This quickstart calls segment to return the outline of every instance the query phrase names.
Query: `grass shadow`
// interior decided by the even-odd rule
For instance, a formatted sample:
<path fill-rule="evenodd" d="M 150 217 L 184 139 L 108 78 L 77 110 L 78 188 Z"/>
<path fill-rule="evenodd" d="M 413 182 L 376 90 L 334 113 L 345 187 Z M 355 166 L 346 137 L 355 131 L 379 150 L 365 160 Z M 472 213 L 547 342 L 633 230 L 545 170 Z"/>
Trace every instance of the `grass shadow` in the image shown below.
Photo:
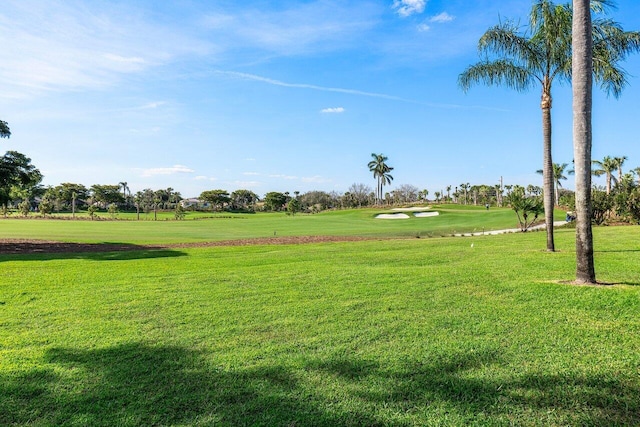
<path fill-rule="evenodd" d="M 535 420 L 543 425 L 640 425 L 639 387 L 636 382 L 626 382 L 613 376 L 532 373 L 522 374 L 515 372 L 508 378 L 500 379 L 481 374 L 487 366 L 504 363 L 497 351 L 474 351 L 445 354 L 423 363 L 415 361 L 380 362 L 345 356 L 320 360 L 308 359 L 301 368 L 274 364 L 257 365 L 232 368 L 217 366 L 211 355 L 177 346 L 157 346 L 135 343 L 100 349 L 85 350 L 58 348 L 47 351 L 42 369 L 19 374 L 0 375 L 0 425 L 51 425 L 134 426 L 150 425 L 363 426 L 403 426 L 428 423 L 455 425 L 475 424 L 508 425 L 530 424 Z M 308 378 L 321 378 L 324 388 Z"/>
<path fill-rule="evenodd" d="M 186 256 L 185 252 L 165 248 L 161 246 L 140 245 L 113 242 L 89 243 L 52 242 L 38 241 L 5 241 L 0 243 L 0 262 L 9 260 L 36 261 L 63 259 L 87 259 L 99 261 L 124 260 L 173 257 Z"/>

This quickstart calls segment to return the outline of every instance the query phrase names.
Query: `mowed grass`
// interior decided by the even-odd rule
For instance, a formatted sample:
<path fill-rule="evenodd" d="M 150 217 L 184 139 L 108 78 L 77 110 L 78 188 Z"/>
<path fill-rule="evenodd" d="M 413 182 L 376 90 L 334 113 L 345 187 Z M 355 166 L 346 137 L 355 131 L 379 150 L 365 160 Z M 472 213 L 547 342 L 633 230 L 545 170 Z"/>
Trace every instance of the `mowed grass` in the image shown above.
<path fill-rule="evenodd" d="M 492 230 L 517 228 L 518 224 L 514 212 L 507 208 L 494 208 L 487 210 L 483 207 L 451 205 L 443 205 L 432 208 L 440 213 L 438 217 L 416 218 L 410 213 L 411 219 L 395 220 L 375 219 L 377 214 L 390 211 L 383 209 L 368 209 L 325 212 L 313 215 L 303 214 L 288 216 L 282 213 L 232 214 L 208 214 L 210 218 L 190 220 L 189 218 L 200 218 L 201 214 L 197 213 L 183 221 L 164 220 L 154 221 L 117 220 L 113 221 L 65 220 L 42 220 L 6 219 L 0 220 L 0 234 L 1 238 L 54 240 L 58 241 L 94 243 L 113 242 L 140 244 L 176 243 L 287 236 L 330 235 L 376 237 L 431 237 L 466 232 L 479 232 Z M 557 219 L 564 219 L 564 212 L 556 211 Z"/>
<path fill-rule="evenodd" d="M 544 232 L 467 238 L 402 239 L 301 245 L 227 247 L 92 254 L 0 255 L 0 425 L 56 426 L 60 425 L 137 426 L 160 425 L 366 426 L 481 425 L 640 425 L 640 227 L 612 227 L 595 229 L 598 278 L 615 286 L 584 287 L 561 283 L 574 277 L 575 259 L 573 230 L 556 231 L 558 253 L 546 253 Z"/>

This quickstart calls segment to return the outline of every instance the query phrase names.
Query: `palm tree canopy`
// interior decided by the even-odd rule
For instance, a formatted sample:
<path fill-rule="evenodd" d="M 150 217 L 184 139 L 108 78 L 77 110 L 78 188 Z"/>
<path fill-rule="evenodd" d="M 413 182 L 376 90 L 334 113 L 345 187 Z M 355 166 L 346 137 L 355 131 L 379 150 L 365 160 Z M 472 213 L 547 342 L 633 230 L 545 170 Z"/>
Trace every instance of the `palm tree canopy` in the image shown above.
<path fill-rule="evenodd" d="M 550 91 L 552 82 L 556 79 L 569 81 L 571 77 L 571 32 L 572 10 L 570 5 L 554 5 L 550 0 L 536 0 L 530 12 L 529 32 L 521 35 L 519 26 L 509 21 L 497 25 L 487 31 L 479 40 L 478 47 L 480 55 L 485 58 L 478 63 L 467 68 L 459 77 L 458 82 L 462 89 L 466 91 L 475 83 L 483 83 L 487 85 L 503 85 L 519 91 L 526 91 L 539 82 L 543 87 L 543 92 Z M 606 18 L 593 19 L 592 31 L 593 35 L 593 75 L 595 80 L 606 93 L 617 98 L 627 84 L 627 72 L 618 65 L 630 54 L 640 51 L 640 32 L 623 30 L 618 22 Z M 608 0 L 591 1 L 592 10 L 597 13 L 605 12 L 607 7 L 613 7 L 613 3 Z"/>

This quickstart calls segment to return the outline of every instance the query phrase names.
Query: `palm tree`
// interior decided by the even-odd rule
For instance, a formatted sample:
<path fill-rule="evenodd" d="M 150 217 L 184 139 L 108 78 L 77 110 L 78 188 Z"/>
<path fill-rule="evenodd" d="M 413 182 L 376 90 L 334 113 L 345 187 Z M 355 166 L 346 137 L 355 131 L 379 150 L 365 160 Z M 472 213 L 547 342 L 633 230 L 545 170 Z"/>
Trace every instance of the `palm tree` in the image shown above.
<path fill-rule="evenodd" d="M 640 167 L 638 167 L 634 169 L 631 171 L 636 174 L 638 178 L 638 185 L 640 185 Z"/>
<path fill-rule="evenodd" d="M 525 91 L 536 85 L 540 85 L 542 90 L 541 101 L 543 132 L 543 179 L 545 218 L 547 234 L 547 251 L 554 251 L 553 224 L 554 190 L 551 144 L 551 130 L 552 84 L 555 80 L 569 81 L 571 76 L 572 34 L 572 8 L 568 5 L 555 5 L 549 0 L 535 0 L 530 13 L 530 33 L 520 34 L 516 25 L 511 22 L 501 23 L 490 29 L 479 39 L 479 52 L 485 55 L 495 54 L 499 58 L 495 60 L 486 59 L 467 68 L 459 77 L 459 84 L 466 92 L 472 84 L 481 82 L 490 85 L 502 84 L 519 91 Z M 617 65 L 628 53 L 640 50 L 640 32 L 624 32 L 618 24 L 608 19 L 593 20 L 592 37 L 592 75 L 608 93 L 619 96 L 626 83 L 626 73 Z M 590 5 L 600 13 L 608 0 L 593 0 Z"/>
<path fill-rule="evenodd" d="M 381 154 L 371 153 L 373 160 L 368 163 L 369 170 L 372 172 L 374 177 L 377 181 L 377 192 L 376 196 L 378 201 L 381 202 L 382 201 L 383 189 L 384 185 L 390 184 L 393 179 L 393 177 L 388 173 L 394 169 L 394 168 L 387 165 L 386 162 L 389 158 Z"/>
<path fill-rule="evenodd" d="M 118 184 L 122 189 L 123 193 L 123 198 L 125 201 L 125 205 L 128 206 L 127 191 L 130 195 L 130 190 L 127 182 L 123 181 Z"/>
<path fill-rule="evenodd" d="M 606 194 L 610 194 L 612 186 L 613 181 L 617 182 L 616 178 L 612 174 L 618 169 L 618 165 L 615 159 L 606 155 L 602 161 L 597 160 L 593 160 L 592 164 L 599 167 L 593 170 L 593 175 L 598 176 L 605 175 L 606 190 Z"/>
<path fill-rule="evenodd" d="M 593 239 L 591 223 L 591 183 L 592 115 L 593 44 L 592 25 L 589 0 L 573 0 L 572 46 L 573 108 L 573 134 L 575 181 L 576 237 L 576 282 L 583 283 L 596 283 L 596 278 L 593 251 Z"/>
<path fill-rule="evenodd" d="M 627 159 L 626 155 L 621 157 L 615 157 L 614 160 L 618 170 L 618 182 L 619 184 L 622 180 L 623 174 L 622 170 L 622 166 Z"/>
<path fill-rule="evenodd" d="M 11 134 L 10 129 L 7 122 L 0 120 L 0 138 L 9 138 Z"/>
<path fill-rule="evenodd" d="M 561 180 L 567 180 L 568 178 L 564 175 L 566 168 L 567 170 L 568 164 L 566 163 L 561 164 L 555 163 L 553 165 L 553 175 L 555 188 L 554 194 L 555 192 L 555 205 L 558 206 L 559 204 L 559 189 L 562 188 Z M 568 170 L 567 173 L 569 175 L 573 175 L 575 170 Z M 541 170 L 536 170 L 537 173 L 541 174 L 544 172 Z"/>

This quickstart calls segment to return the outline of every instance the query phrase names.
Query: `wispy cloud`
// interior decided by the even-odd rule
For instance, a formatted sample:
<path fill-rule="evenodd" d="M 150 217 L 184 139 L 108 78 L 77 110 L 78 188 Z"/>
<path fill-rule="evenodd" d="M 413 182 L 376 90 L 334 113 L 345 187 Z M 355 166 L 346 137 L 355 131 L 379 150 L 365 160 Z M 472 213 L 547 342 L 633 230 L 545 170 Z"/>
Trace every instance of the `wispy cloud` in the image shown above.
<path fill-rule="evenodd" d="M 337 114 L 345 112 L 345 109 L 342 107 L 331 107 L 329 108 L 325 108 L 320 111 L 322 113 L 333 114 Z"/>
<path fill-rule="evenodd" d="M 343 88 L 329 87 L 315 85 L 302 83 L 289 83 L 274 79 L 251 74 L 238 72 L 217 70 L 215 73 L 241 79 L 256 81 L 278 86 L 294 88 L 307 89 L 330 92 L 334 92 L 371 97 L 382 98 L 392 100 L 408 102 L 413 102 L 410 100 L 404 99 L 400 97 L 378 93 Z"/>
<path fill-rule="evenodd" d="M 395 0 L 392 6 L 400 16 L 405 17 L 415 14 L 423 13 L 426 5 L 426 0 Z"/>
<path fill-rule="evenodd" d="M 289 83 L 261 76 L 245 73 L 229 71 L 216 70 L 214 73 L 240 79 L 260 82 L 283 87 L 305 89 L 348 94 L 358 96 L 362 96 L 378 98 L 394 101 L 403 102 L 435 108 L 443 108 L 452 109 L 456 108 L 473 109 L 485 109 L 484 107 L 472 106 L 467 106 L 455 104 L 432 103 L 413 100 L 396 96 L 372 92 L 343 88 L 328 87 L 302 83 Z M 496 110 L 493 108 L 487 108 L 490 110 Z"/>
<path fill-rule="evenodd" d="M 306 52 L 316 52 L 324 50 L 336 50 L 352 45 L 357 35 L 374 27 L 378 19 L 379 7 L 372 2 L 355 2 L 313 1 L 311 2 L 291 2 L 291 6 L 269 10 L 248 6 L 242 8 L 242 12 L 230 13 L 224 10 L 209 13 L 202 20 L 202 26 L 208 30 L 213 38 L 224 40 L 225 48 L 239 47 L 243 49 L 254 48 L 264 50 L 281 55 L 302 54 Z"/>
<path fill-rule="evenodd" d="M 456 18 L 446 12 L 441 13 L 431 17 L 428 22 L 437 23 L 444 23 L 453 21 Z"/>
<path fill-rule="evenodd" d="M 0 18 L 0 38 L 3 42 L 3 63 L 0 69 L 0 97 L 9 98 L 24 97 L 42 91 L 88 88 L 98 88 L 113 84 L 123 75 L 140 72 L 156 65 L 163 64 L 185 54 L 204 53 L 207 49 L 202 41 L 188 37 L 185 32 L 156 23 L 132 6 L 127 5 L 102 9 L 99 2 L 74 2 L 68 1 L 8 0 L 3 3 Z M 168 32 L 172 37 L 165 37 Z"/>
<path fill-rule="evenodd" d="M 287 175 L 281 174 L 273 174 L 268 176 L 271 178 L 275 178 L 289 180 L 296 180 L 299 178 L 296 176 Z"/>
<path fill-rule="evenodd" d="M 161 175 L 170 175 L 186 173 L 194 173 L 195 171 L 187 166 L 181 165 L 175 165 L 171 167 L 164 167 L 144 169 L 142 171 L 141 176 L 146 177 L 151 177 Z"/>

